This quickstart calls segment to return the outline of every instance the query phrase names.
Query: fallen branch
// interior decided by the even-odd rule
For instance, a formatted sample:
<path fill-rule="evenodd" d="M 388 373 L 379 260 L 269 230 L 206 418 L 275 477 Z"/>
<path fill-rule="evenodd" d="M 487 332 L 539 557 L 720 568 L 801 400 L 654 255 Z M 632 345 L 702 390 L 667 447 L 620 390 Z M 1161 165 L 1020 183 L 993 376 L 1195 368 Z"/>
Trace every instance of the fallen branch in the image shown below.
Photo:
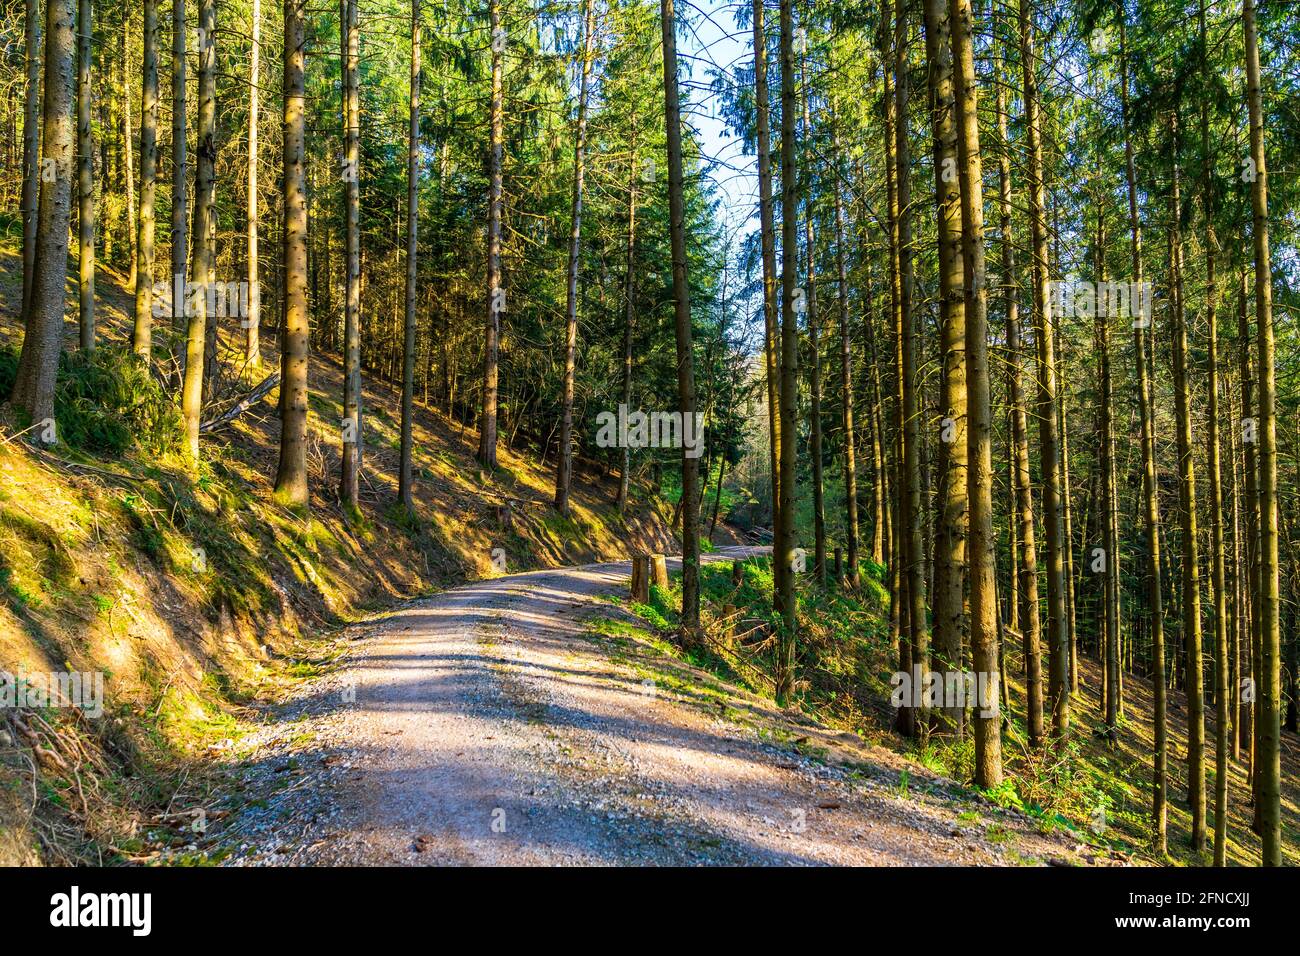
<path fill-rule="evenodd" d="M 216 418 L 200 424 L 200 433 L 206 433 L 229 424 L 257 403 L 280 383 L 280 374 L 278 370 L 268 376 L 250 392 L 227 411 Z"/>

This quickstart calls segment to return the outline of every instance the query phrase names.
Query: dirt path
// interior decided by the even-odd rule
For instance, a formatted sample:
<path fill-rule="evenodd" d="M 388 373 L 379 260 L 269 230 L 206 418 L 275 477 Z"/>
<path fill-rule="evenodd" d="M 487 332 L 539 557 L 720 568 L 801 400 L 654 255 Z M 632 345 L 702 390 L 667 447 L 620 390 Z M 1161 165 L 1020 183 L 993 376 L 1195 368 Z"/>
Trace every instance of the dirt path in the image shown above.
<path fill-rule="evenodd" d="M 674 659 L 672 671 L 648 670 L 643 656 L 590 635 L 586 621 L 624 613 L 600 598 L 626 587 L 627 563 L 514 575 L 455 589 L 383 617 L 363 639 L 349 666 L 327 680 L 270 737 L 246 784 L 250 796 L 267 787 L 267 796 L 233 818 L 234 862 L 248 864 L 992 864 L 1081 861 L 1073 840 L 1039 834 L 1026 819 L 958 794 L 950 784 L 909 771 L 901 757 L 848 736 L 794 722 L 761 698 L 730 688 Z M 744 549 L 724 549 L 708 559 L 736 557 Z"/>

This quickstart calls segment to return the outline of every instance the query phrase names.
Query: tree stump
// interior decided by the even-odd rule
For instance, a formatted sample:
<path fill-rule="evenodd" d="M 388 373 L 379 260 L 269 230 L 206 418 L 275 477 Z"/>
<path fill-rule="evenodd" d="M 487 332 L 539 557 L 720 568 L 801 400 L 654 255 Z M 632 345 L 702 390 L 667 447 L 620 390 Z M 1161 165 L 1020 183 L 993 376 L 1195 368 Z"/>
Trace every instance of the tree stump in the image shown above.
<path fill-rule="evenodd" d="M 741 560 L 736 560 L 732 562 L 731 579 L 733 586 L 739 587 L 743 580 L 743 568 L 744 562 Z"/>
<path fill-rule="evenodd" d="M 669 587 L 669 582 L 666 564 L 666 557 L 662 554 L 654 554 L 650 555 L 651 567 L 651 583 L 665 590 Z"/>
<path fill-rule="evenodd" d="M 642 553 L 633 556 L 632 561 L 631 592 L 631 600 L 638 603 L 645 604 L 649 602 L 650 570 L 652 555 Z"/>
<path fill-rule="evenodd" d="M 834 573 L 837 580 L 842 579 L 843 573 L 842 547 L 837 546 L 834 550 Z"/>
<path fill-rule="evenodd" d="M 506 531 L 510 530 L 512 525 L 512 504 L 509 498 L 496 506 L 496 520 L 499 528 Z"/>

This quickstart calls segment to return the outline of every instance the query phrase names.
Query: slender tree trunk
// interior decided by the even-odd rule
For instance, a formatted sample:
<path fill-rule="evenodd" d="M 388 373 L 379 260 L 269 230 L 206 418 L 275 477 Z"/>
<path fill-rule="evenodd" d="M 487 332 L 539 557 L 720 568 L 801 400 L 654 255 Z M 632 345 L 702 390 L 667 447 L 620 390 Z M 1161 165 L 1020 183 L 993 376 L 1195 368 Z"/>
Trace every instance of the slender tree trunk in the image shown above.
<path fill-rule="evenodd" d="M 119 74 L 122 83 L 121 96 L 123 115 L 121 131 L 124 159 L 124 168 L 121 179 L 125 199 L 129 253 L 129 271 L 126 288 L 135 290 L 139 259 L 136 204 L 134 186 L 134 161 L 129 78 L 131 74 L 128 53 L 128 32 L 130 25 L 129 7 L 124 3 L 121 12 L 122 19 L 119 34 Z"/>
<path fill-rule="evenodd" d="M 1108 302 L 1096 301 L 1094 305 L 1100 383 L 1098 403 L 1101 498 L 1100 514 L 1104 561 L 1103 594 L 1106 637 L 1104 715 L 1107 737 L 1113 743 L 1117 740 L 1121 697 L 1120 680 L 1121 620 L 1120 616 L 1118 526 L 1113 408 L 1114 399 L 1110 352 L 1110 308 Z M 1104 207 L 1097 198 L 1098 219 L 1095 254 L 1095 278 L 1099 289 L 1105 281 L 1105 251 L 1106 245 Z"/>
<path fill-rule="evenodd" d="M 814 528 L 814 573 L 818 582 L 824 585 L 826 578 L 826 536 L 823 475 L 822 390 L 820 348 L 820 321 L 816 291 L 815 256 L 815 233 L 813 203 L 813 189 L 810 184 L 805 197 L 806 289 L 806 318 L 808 333 L 809 391 L 809 452 L 811 467 Z M 812 172 L 811 153 L 808 146 L 813 137 L 809 103 L 811 95 L 807 78 L 806 55 L 800 58 L 800 74 L 804 92 L 802 103 L 805 148 L 802 158 L 807 170 L 806 175 L 811 181 Z"/>
<path fill-rule="evenodd" d="M 23 122 L 23 170 L 22 193 L 23 243 L 23 282 L 22 317 L 24 322 L 28 321 L 34 278 L 34 271 L 37 249 L 37 226 L 39 219 L 40 165 L 40 133 L 39 120 L 41 105 L 41 56 L 40 0 L 25 0 L 24 58 L 25 68 L 25 84 Z"/>
<path fill-rule="evenodd" d="M 968 514 L 966 419 L 967 392 L 965 291 L 961 196 L 953 76 L 953 48 L 951 43 L 948 0 L 924 0 L 924 14 L 931 120 L 933 130 L 938 252 L 940 349 L 944 368 L 940 386 L 940 441 L 938 447 L 938 511 L 934 539 L 933 638 L 936 669 L 941 673 L 962 670 L 966 633 L 965 582 Z M 936 724 L 945 732 L 962 734 L 965 706 L 946 706 Z"/>
<path fill-rule="evenodd" d="M 340 497 L 346 508 L 359 508 L 359 487 L 363 438 L 361 382 L 361 268 L 359 206 L 359 143 L 360 133 L 358 0 L 344 0 L 344 21 L 341 39 L 343 66 L 344 161 L 343 168 L 345 215 L 345 297 L 343 428 Z"/>
<path fill-rule="evenodd" d="M 894 131 L 898 205 L 899 313 L 901 339 L 903 419 L 903 527 L 900 532 L 907 536 L 908 614 L 911 653 L 910 664 L 925 673 L 929 668 L 929 637 L 924 538 L 922 523 L 922 472 L 920 448 L 920 414 L 917 369 L 916 320 L 912 310 L 913 267 L 911 219 L 909 109 L 910 89 L 907 47 L 908 23 L 907 0 L 895 0 L 895 120 Z M 916 720 L 908 718 L 907 731 L 913 735 L 922 735 L 929 723 L 923 703 Z"/>
<path fill-rule="evenodd" d="M 973 16 L 969 0 L 951 0 L 949 7 L 951 21 L 958 151 L 961 191 L 962 236 L 965 253 L 965 295 L 968 435 L 969 540 L 971 657 L 977 675 L 998 673 L 1000 652 L 999 648 L 995 558 L 996 538 L 993 525 L 992 413 L 988 351 L 986 268 L 982 182 L 982 164 L 978 117 L 978 95 L 973 52 Z M 988 699 L 974 713 L 976 783 L 985 788 L 997 787 L 1002 781 L 1000 704 Z"/>
<path fill-rule="evenodd" d="M 637 152 L 636 119 L 633 115 L 631 149 L 631 159 L 629 169 L 628 228 L 625 252 L 623 352 L 622 356 L 622 381 L 621 400 L 624 407 L 630 407 L 632 398 L 633 340 L 635 317 L 634 300 L 638 161 Z M 630 488 L 631 448 L 625 441 L 621 450 L 621 462 L 617 506 L 620 514 L 624 514 L 627 508 Z"/>
<path fill-rule="evenodd" d="M 769 451 L 772 493 L 773 529 L 777 526 L 779 509 L 780 453 L 781 431 L 779 424 L 780 352 L 777 310 L 777 279 L 775 257 L 774 203 L 772 183 L 769 90 L 767 75 L 766 34 L 764 24 L 764 0 L 752 0 L 753 43 L 755 58 L 755 98 L 757 151 L 760 203 L 760 241 L 763 276 L 764 346 L 769 427 Z M 774 585 L 779 591 L 781 577 L 785 573 L 778 562 L 774 562 Z"/>
<path fill-rule="evenodd" d="M 1216 264 L 1217 240 L 1213 222 L 1214 210 L 1212 190 L 1213 163 L 1210 151 L 1208 105 L 1201 99 L 1202 198 L 1205 226 L 1206 293 L 1208 414 L 1207 437 L 1212 535 L 1211 556 L 1211 599 L 1214 611 L 1215 649 L 1216 761 L 1214 860 L 1216 866 L 1226 866 L 1226 844 L 1228 781 L 1231 771 L 1228 754 L 1229 699 L 1228 662 L 1228 634 L 1225 583 L 1223 501 L 1219 439 L 1219 386 Z M 1202 54 L 1202 70 L 1207 83 L 1209 69 L 1206 21 L 1206 0 L 1201 0 L 1198 19 Z"/>
<path fill-rule="evenodd" d="M 1171 289 L 1173 298 L 1175 396 L 1179 469 L 1180 517 L 1182 544 L 1182 605 L 1188 715 L 1188 794 L 1192 821 L 1192 846 L 1197 855 L 1204 849 L 1206 817 L 1205 808 L 1203 665 L 1202 656 L 1197 505 L 1188 374 L 1187 335 L 1184 317 L 1183 276 L 1183 254 L 1180 223 L 1180 168 L 1177 160 L 1179 118 L 1176 110 L 1172 119 L 1174 139 L 1174 163 L 1169 212 L 1170 232 Z"/>
<path fill-rule="evenodd" d="M 1268 866 L 1281 866 L 1280 778 L 1280 603 L 1278 549 L 1276 401 L 1270 253 L 1268 225 L 1268 191 L 1259 54 L 1254 0 L 1243 0 L 1243 11 L 1251 153 L 1255 174 L 1252 195 L 1255 289 L 1259 375 L 1259 485 L 1260 547 L 1259 600 L 1260 668 L 1257 675 L 1259 709 L 1258 718 L 1258 762 L 1260 773 L 1256 799 L 1262 845 L 1262 864 Z"/>
<path fill-rule="evenodd" d="M 1069 735 L 1070 703 L 1068 688 L 1069 645 L 1065 617 L 1065 551 L 1069 543 L 1063 540 L 1059 445 L 1056 364 L 1049 311 L 1049 259 L 1037 61 L 1030 0 L 1018 0 L 1018 10 L 1028 162 L 1028 195 L 1033 253 L 1034 319 L 1038 358 L 1040 443 L 1047 570 L 1049 678 L 1048 698 L 1053 719 L 1053 736 L 1059 739 Z"/>
<path fill-rule="evenodd" d="M 782 619 L 776 670 L 776 699 L 781 706 L 789 704 L 794 686 L 794 661 L 797 636 L 797 600 L 793 565 L 796 559 L 795 498 L 798 368 L 798 333 L 795 297 L 798 275 L 795 63 L 793 49 L 793 0 L 780 0 L 782 251 L 780 399 L 780 445 L 779 500 L 773 559 L 781 569 L 776 585 L 775 609 Z"/>
<path fill-rule="evenodd" d="M 172 0 L 173 7 L 172 18 L 172 180 L 170 254 L 171 262 L 171 303 L 172 329 L 176 382 L 181 382 L 186 359 L 185 338 L 186 318 L 183 291 L 188 270 L 187 121 L 186 0 Z"/>
<path fill-rule="evenodd" d="M 672 254 L 674 309 L 677 355 L 679 408 L 684 429 L 696 419 L 696 402 L 691 318 L 687 266 L 682 141 L 678 87 L 674 0 L 661 0 L 666 131 L 669 172 L 670 238 Z M 681 461 L 682 475 L 682 598 L 681 629 L 683 642 L 689 649 L 701 641 L 699 576 L 700 556 L 699 525 L 700 495 L 698 446 L 693 450 L 683 442 Z M 793 116 L 792 91 L 786 117 Z M 783 7 L 783 26 L 788 13 Z M 790 65 L 793 61 L 786 59 L 782 65 Z M 697 428 L 694 433 L 698 441 L 700 436 Z"/>
<path fill-rule="evenodd" d="M 849 315 L 849 300 L 846 258 L 846 246 L 843 198 L 838 176 L 832 180 L 835 215 L 836 239 L 836 259 L 841 370 L 841 410 L 844 435 L 844 465 L 847 571 L 847 579 L 850 586 L 857 586 L 859 578 L 859 515 L 857 497 L 857 478 L 855 454 L 855 427 L 853 401 L 852 350 Z M 832 153 L 838 164 L 839 150 L 837 131 L 833 131 Z"/>
<path fill-rule="evenodd" d="M 281 333 L 281 359 L 280 408 L 281 424 L 280 453 L 275 488 L 276 496 L 288 504 L 305 506 L 309 500 L 306 454 L 307 435 L 309 324 L 307 293 L 307 207 L 304 168 L 305 136 L 305 57 L 304 24 L 306 0 L 284 0 L 284 82 L 285 100 L 283 134 L 283 249 L 284 263 L 283 276 L 284 326 Z"/>
<path fill-rule="evenodd" d="M 913 656 L 910 630 L 909 561 L 910 536 L 903 491 L 907 484 L 904 472 L 905 411 L 904 316 L 903 283 L 901 263 L 901 210 L 897 148 L 898 103 L 894 88 L 895 68 L 893 48 L 889 39 L 882 43 L 883 74 L 884 150 L 887 192 L 888 243 L 893 361 L 892 401 L 894 416 L 894 433 L 891 440 L 894 494 L 888 499 L 892 510 L 891 531 L 891 624 L 896 638 L 898 671 L 912 674 Z M 898 709 L 896 729 L 905 736 L 913 734 L 914 711 L 909 702 Z M 897 31 L 888 32 L 887 25 L 893 14 L 894 0 L 882 0 L 882 37 L 891 37 L 897 43 Z"/>
<path fill-rule="evenodd" d="M 1138 314 L 1133 320 L 1134 350 L 1138 375 L 1138 395 L 1141 424 L 1141 459 L 1143 475 L 1143 518 L 1148 550 L 1147 589 L 1148 616 L 1152 643 L 1152 678 L 1154 698 L 1153 812 L 1156 851 L 1163 857 L 1167 849 L 1167 748 L 1164 619 L 1158 498 L 1158 487 L 1156 483 L 1154 417 L 1150 379 L 1145 358 L 1147 351 L 1146 340 L 1151 336 L 1151 316 Z M 1126 15 L 1119 17 L 1121 48 L 1121 112 L 1124 140 L 1133 281 L 1141 286 L 1143 280 L 1142 238 L 1138 206 L 1134 153 L 1129 122 L 1129 85 Z"/>
<path fill-rule="evenodd" d="M 1231 596 L 1229 630 L 1231 643 L 1229 672 L 1231 676 L 1229 730 L 1233 761 L 1241 761 L 1241 649 L 1248 639 L 1246 604 L 1247 574 L 1243 573 L 1244 550 L 1242 546 L 1242 529 L 1241 510 L 1242 488 L 1239 472 L 1240 458 L 1238 440 L 1240 416 L 1234 406 L 1232 373 L 1228 371 L 1225 375 L 1224 392 L 1228 404 L 1226 433 L 1228 437 L 1228 471 L 1230 483 L 1232 542 L 1229 565 L 1231 584 L 1228 589 Z"/>
<path fill-rule="evenodd" d="M 1004 286 L 1008 364 L 1008 398 L 1011 420 L 1013 509 L 1015 527 L 1012 531 L 1012 543 L 1019 550 L 1012 566 L 1013 591 L 1017 604 L 1012 615 L 1013 628 L 1020 631 L 1026 667 L 1026 725 L 1032 747 L 1044 741 L 1038 581 L 1038 564 L 1029 454 L 1027 406 L 1025 391 L 1015 253 L 1012 224 L 1012 198 L 1010 153 L 1004 85 L 1000 80 L 1002 70 L 999 62 L 994 69 L 996 122 L 1001 149 L 999 153 L 999 220 L 1002 279 Z"/>
<path fill-rule="evenodd" d="M 561 428 L 554 505 L 561 514 L 568 514 L 570 489 L 572 480 L 573 410 L 575 385 L 578 311 L 578 277 L 580 261 L 588 102 L 595 24 L 593 0 L 583 0 L 583 37 L 580 69 L 579 100 L 574 152 L 574 174 L 571 205 L 571 226 L 568 255 L 566 303 L 566 339 Z"/>
<path fill-rule="evenodd" d="M 25 325 L 25 332 L 11 402 L 26 411 L 34 424 L 43 425 L 34 431 L 36 441 L 49 445 L 58 439 L 54 419 L 54 391 L 63 335 L 68 243 L 75 148 L 74 133 L 74 6 L 71 0 L 46 0 L 46 26 L 43 122 L 41 151 L 42 167 L 50 169 L 51 175 L 41 177 L 35 261 L 31 297 Z"/>
<path fill-rule="evenodd" d="M 193 315 L 188 318 L 182 398 L 182 412 L 185 423 L 187 448 L 192 470 L 197 468 L 199 457 L 199 430 L 205 373 L 205 349 L 208 343 L 207 323 L 217 324 L 217 317 L 208 315 L 209 290 L 213 281 L 214 240 L 215 132 L 215 0 L 200 0 L 198 33 L 199 43 L 197 150 L 193 227 L 193 276 L 199 294 L 193 295 Z"/>
<path fill-rule="evenodd" d="M 157 51 L 158 31 L 157 0 L 144 0 L 143 19 L 142 99 L 141 106 L 139 213 L 138 222 L 134 321 L 132 339 L 133 349 L 146 363 L 152 357 L 153 292 L 155 252 L 158 99 L 159 95 Z"/>
<path fill-rule="evenodd" d="M 92 0 L 79 0 L 78 11 L 77 59 L 78 65 L 77 100 L 78 197 L 79 307 L 80 347 L 89 353 L 95 349 L 95 248 L 96 208 L 94 189 L 94 146 L 91 124 L 92 100 L 92 63 L 93 17 Z"/>
<path fill-rule="evenodd" d="M 503 138 L 503 56 L 506 45 L 506 34 L 501 25 L 499 0 L 489 0 L 489 14 L 492 33 L 491 92 L 489 119 L 488 177 L 487 278 L 486 329 L 485 335 L 478 461 L 487 468 L 495 468 L 497 463 L 498 401 L 498 357 L 500 316 L 505 306 L 505 291 L 501 284 L 501 237 Z"/>
<path fill-rule="evenodd" d="M 419 204 L 418 195 L 420 155 L 420 131 L 419 126 L 422 30 L 420 0 L 411 0 L 411 43 L 407 177 L 407 215 L 402 410 L 399 465 L 399 502 L 410 511 L 414 509 L 412 470 L 412 425 L 415 379 L 417 318 L 416 309 L 418 266 L 417 251 Z"/>
<path fill-rule="evenodd" d="M 242 317 L 245 327 L 245 365 L 254 376 L 261 367 L 260 324 L 261 319 L 259 269 L 259 226 L 260 220 L 258 194 L 258 130 L 260 91 L 260 32 L 261 10 L 260 0 L 252 0 L 248 135 L 247 200 L 247 254 L 246 277 L 248 285 L 248 314 Z"/>

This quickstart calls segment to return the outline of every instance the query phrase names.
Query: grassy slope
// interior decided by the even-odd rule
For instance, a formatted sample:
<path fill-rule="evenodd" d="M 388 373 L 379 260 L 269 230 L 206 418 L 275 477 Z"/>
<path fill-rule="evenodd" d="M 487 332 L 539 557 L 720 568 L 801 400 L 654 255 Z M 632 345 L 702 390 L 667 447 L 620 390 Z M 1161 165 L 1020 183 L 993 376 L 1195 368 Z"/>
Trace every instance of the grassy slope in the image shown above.
<path fill-rule="evenodd" d="M 1029 751 L 1022 719 L 1025 707 L 1021 652 L 1010 645 L 1006 650 L 1010 710 L 1003 742 L 1008 783 L 988 796 L 996 802 L 1023 809 L 1046 827 L 1066 827 L 1082 841 L 1138 862 L 1158 862 L 1149 851 L 1153 733 L 1152 684 L 1128 674 L 1124 683 L 1126 712 L 1113 748 L 1098 733 L 1101 671 L 1097 661 L 1081 656 L 1079 692 L 1073 699 L 1075 733 L 1068 754 L 1060 760 Z M 884 568 L 874 568 L 856 594 L 833 584 L 825 590 L 814 587 L 808 574 L 800 580 L 799 705 L 822 724 L 859 735 L 868 742 L 910 757 L 918 775 L 934 773 L 965 785 L 973 779 L 973 754 L 968 741 L 934 740 L 923 749 L 893 733 L 889 680 L 896 658 L 888 633 L 888 597 L 879 580 Z M 730 564 L 713 564 L 703 570 L 707 650 L 690 661 L 765 698 L 771 698 L 773 656 L 770 561 L 747 561 L 740 586 L 733 585 Z M 1169 863 L 1196 865 L 1190 850 L 1190 821 L 1186 801 L 1186 701 L 1182 691 L 1169 692 Z M 1228 855 L 1230 864 L 1257 865 L 1261 851 L 1258 838 L 1251 830 L 1244 765 L 1233 762 L 1229 792 Z M 1283 732 L 1283 796 L 1284 858 L 1287 865 L 1300 865 L 1300 740 Z M 681 602 L 675 586 L 669 594 L 655 593 L 650 604 L 631 608 L 649 625 L 639 638 L 665 659 L 682 656 L 663 636 Z M 1207 793 L 1211 839 L 1214 808 L 1214 721 L 1211 707 L 1207 719 Z M 615 625 L 599 621 L 593 629 L 600 634 Z"/>
<path fill-rule="evenodd" d="M 625 556 L 632 549 L 673 550 L 669 506 L 643 494 L 624 522 L 610 505 L 612 485 L 600 476 L 577 474 L 571 518 L 560 518 L 551 507 L 552 468 L 503 448 L 497 473 L 483 475 L 473 461 L 476 435 L 418 405 L 415 423 L 416 517 L 395 508 L 399 396 L 385 384 L 366 388 L 367 453 L 361 518 L 348 522 L 335 500 L 342 373 L 333 357 L 317 355 L 311 365 L 310 467 L 313 495 L 310 513 L 296 514 L 270 503 L 278 434 L 274 392 L 230 428 L 204 440 L 202 475 L 191 481 L 173 456 L 132 455 L 106 463 L 61 445 L 54 456 L 36 455 L 17 440 L 0 444 L 0 668 L 16 674 L 68 670 L 105 672 L 108 707 L 104 720 L 87 720 L 68 708 L 0 715 L 0 863 L 127 858 L 146 844 L 147 827 L 173 805 L 197 805 L 208 760 L 260 700 L 274 699 L 284 684 L 329 664 L 324 633 L 379 607 L 456 582 L 494 576 L 493 550 L 504 549 L 508 571 Z M 17 314 L 22 267 L 12 243 L 0 247 L 0 346 L 21 343 Z M 103 340 L 111 347 L 127 334 L 130 303 L 119 276 L 100 270 L 97 303 Z M 512 529 L 498 528 L 494 506 L 505 497 L 515 500 Z M 6 435 L 15 429 L 13 412 L 3 405 L 0 417 Z"/>

